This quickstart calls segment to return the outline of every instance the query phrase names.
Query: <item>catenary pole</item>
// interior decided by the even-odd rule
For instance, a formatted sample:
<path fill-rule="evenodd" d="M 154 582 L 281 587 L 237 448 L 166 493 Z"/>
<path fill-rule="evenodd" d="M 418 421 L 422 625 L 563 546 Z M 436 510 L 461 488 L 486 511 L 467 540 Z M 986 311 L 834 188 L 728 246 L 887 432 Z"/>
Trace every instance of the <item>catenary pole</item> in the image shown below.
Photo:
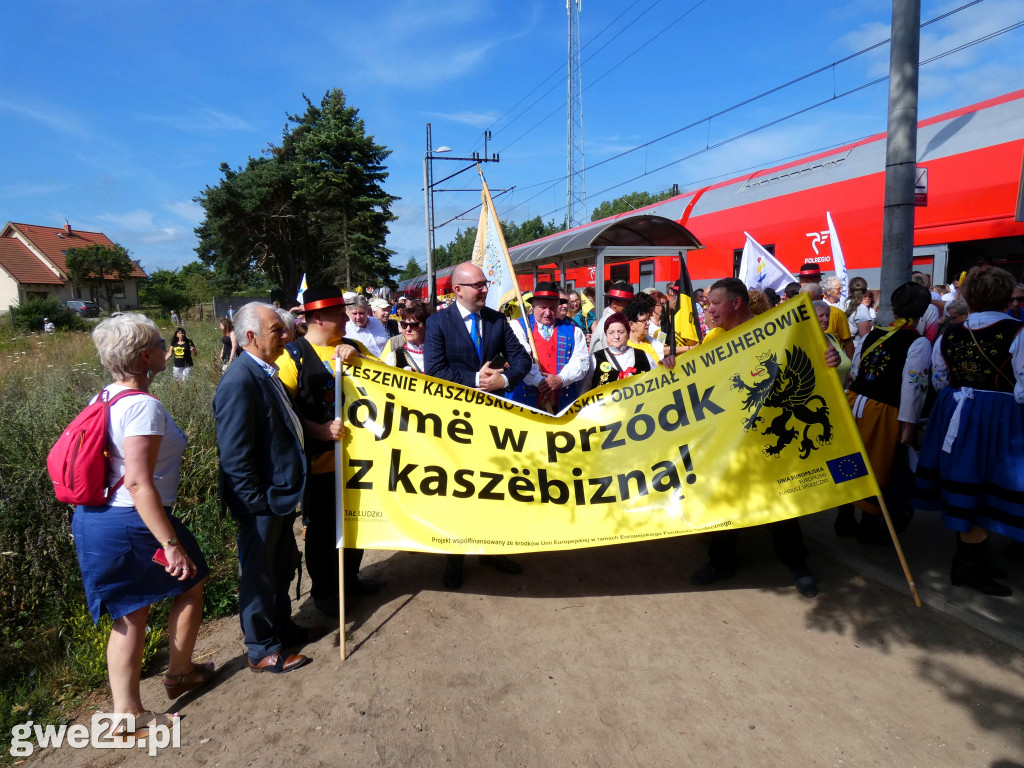
<path fill-rule="evenodd" d="M 886 326 L 894 320 L 890 299 L 893 290 L 911 279 L 913 268 L 914 208 L 914 189 L 917 155 L 918 91 L 920 37 L 920 0 L 893 0 L 890 63 L 881 275 L 881 294 L 877 321 Z"/>

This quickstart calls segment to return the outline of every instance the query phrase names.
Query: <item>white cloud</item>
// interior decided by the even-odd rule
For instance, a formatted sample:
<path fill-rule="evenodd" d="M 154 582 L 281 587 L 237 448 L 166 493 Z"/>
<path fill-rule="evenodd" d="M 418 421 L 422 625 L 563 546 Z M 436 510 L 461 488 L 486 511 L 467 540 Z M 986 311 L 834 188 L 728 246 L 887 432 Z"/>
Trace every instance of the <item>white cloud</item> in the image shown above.
<path fill-rule="evenodd" d="M 95 220 L 130 232 L 142 232 L 153 229 L 153 214 L 149 211 L 140 209 L 123 214 L 103 213 L 95 216 Z"/>
<path fill-rule="evenodd" d="M 433 121 L 449 121 L 469 125 L 475 127 L 486 127 L 491 125 L 496 122 L 499 116 L 495 112 L 481 113 L 464 111 L 452 113 L 434 112 L 422 113 Z"/>
<path fill-rule="evenodd" d="M 44 125 L 60 133 L 71 136 L 85 137 L 86 133 L 83 129 L 84 120 L 80 116 L 52 104 L 44 103 L 31 105 L 25 102 L 16 102 L 0 98 L 0 110 L 11 112 L 24 118 Z"/>
<path fill-rule="evenodd" d="M 254 131 L 254 126 L 244 118 L 209 108 L 199 108 L 177 115 L 137 115 L 141 120 L 168 125 L 179 130 L 193 132 Z"/>
<path fill-rule="evenodd" d="M 189 223 L 193 225 L 198 225 L 204 218 L 205 214 L 202 206 L 193 201 L 189 200 L 190 201 L 165 203 L 164 207 Z"/>
<path fill-rule="evenodd" d="M 62 182 L 53 182 L 49 183 L 27 184 L 15 184 L 0 190 L 0 198 L 11 199 L 21 199 L 29 197 L 49 195 L 69 189 L 72 185 Z"/>

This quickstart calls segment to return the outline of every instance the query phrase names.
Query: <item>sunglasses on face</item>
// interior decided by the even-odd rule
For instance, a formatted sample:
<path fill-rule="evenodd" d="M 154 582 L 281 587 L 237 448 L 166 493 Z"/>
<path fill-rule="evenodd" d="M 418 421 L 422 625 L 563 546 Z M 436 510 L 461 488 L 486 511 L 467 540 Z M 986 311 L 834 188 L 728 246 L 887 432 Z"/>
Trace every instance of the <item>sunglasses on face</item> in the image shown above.
<path fill-rule="evenodd" d="M 1012 296 L 1010 301 L 1019 303 L 1024 302 L 1024 295 L 1020 295 L 1022 296 Z"/>
<path fill-rule="evenodd" d="M 404 321 L 400 321 L 400 326 L 405 329 L 413 329 L 421 327 L 421 323 L 417 321 L 412 321 L 408 322 Z"/>

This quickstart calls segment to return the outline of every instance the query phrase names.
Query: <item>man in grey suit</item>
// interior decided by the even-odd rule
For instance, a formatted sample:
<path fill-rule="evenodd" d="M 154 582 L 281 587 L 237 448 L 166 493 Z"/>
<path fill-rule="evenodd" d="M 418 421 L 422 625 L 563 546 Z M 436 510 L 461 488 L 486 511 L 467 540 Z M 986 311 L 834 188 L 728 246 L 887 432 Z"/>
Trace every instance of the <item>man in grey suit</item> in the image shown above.
<path fill-rule="evenodd" d="M 492 393 L 500 397 L 503 391 L 514 389 L 531 370 L 533 361 L 502 314 L 486 306 L 489 285 L 481 269 L 469 262 L 457 265 L 451 277 L 457 302 L 428 318 L 424 348 L 424 368 L 428 375 Z M 449 589 L 458 589 L 462 584 L 464 555 L 448 555 L 442 583 Z M 480 562 L 508 574 L 521 573 L 521 568 L 509 558 L 499 555 L 481 556 Z M 491 367 L 498 354 L 505 358 L 506 362 Z"/>
<path fill-rule="evenodd" d="M 272 305 L 254 302 L 243 305 L 236 313 L 234 322 L 241 352 L 220 381 L 213 402 L 220 464 L 219 481 L 221 498 L 238 524 L 238 549 L 240 565 L 239 610 L 250 669 L 256 672 L 284 673 L 310 662 L 309 657 L 286 653 L 285 647 L 315 640 L 324 634 L 323 628 L 301 628 L 292 621 L 288 587 L 297 562 L 298 552 L 292 528 L 296 508 L 302 498 L 306 472 L 301 423 L 293 411 L 273 363 L 282 351 L 286 328 Z"/>

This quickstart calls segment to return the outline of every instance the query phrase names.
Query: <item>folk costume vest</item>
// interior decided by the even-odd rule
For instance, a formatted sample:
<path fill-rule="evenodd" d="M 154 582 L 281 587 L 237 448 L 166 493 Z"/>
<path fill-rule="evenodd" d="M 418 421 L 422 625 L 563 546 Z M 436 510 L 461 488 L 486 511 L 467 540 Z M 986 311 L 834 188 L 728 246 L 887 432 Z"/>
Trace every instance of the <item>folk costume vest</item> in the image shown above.
<path fill-rule="evenodd" d="M 876 401 L 899 408 L 904 368 L 911 345 L 921 336 L 916 330 L 908 328 L 900 328 L 888 338 L 871 348 L 876 341 L 885 337 L 889 330 L 881 328 L 875 328 L 864 338 L 863 349 L 868 351 L 861 359 L 857 377 L 850 387 L 851 391 Z"/>
<path fill-rule="evenodd" d="M 294 404 L 295 411 L 301 416 L 316 423 L 325 423 L 334 419 L 335 409 L 335 381 L 333 367 L 333 360 L 326 362 L 322 361 L 313 347 L 303 336 L 285 346 L 286 350 L 294 362 L 297 370 L 297 386 Z M 311 439 L 307 437 L 305 449 L 311 461 L 326 452 L 333 452 L 335 442 Z M 359 347 L 348 339 L 342 339 L 340 343 Z"/>
<path fill-rule="evenodd" d="M 1014 389 L 1014 378 L 1009 347 L 1022 326 L 1021 322 L 1008 317 L 981 329 L 971 330 L 962 323 L 949 328 L 941 341 L 941 349 L 948 366 L 950 386 L 958 388 L 967 387 L 977 389 L 1012 393 Z"/>
<path fill-rule="evenodd" d="M 603 348 L 594 353 L 594 357 L 596 365 L 591 387 L 592 389 L 617 380 L 622 377 L 623 372 L 619 367 L 612 352 L 607 348 Z M 634 348 L 634 364 L 630 367 L 634 372 L 628 375 L 637 375 L 652 370 L 647 354 L 642 350 Z"/>
<path fill-rule="evenodd" d="M 538 357 L 540 371 L 546 375 L 557 375 L 570 361 L 574 348 L 574 340 L 575 324 L 568 320 L 556 319 L 554 326 L 555 331 L 547 341 L 536 328 L 536 319 L 531 315 L 524 319 L 520 317 L 519 321 L 526 332 L 532 334 Z M 513 391 L 510 399 L 528 406 L 538 407 L 538 389 L 521 382 Z M 557 400 L 554 410 L 558 412 L 575 400 L 578 394 L 578 382 L 558 389 Z"/>

